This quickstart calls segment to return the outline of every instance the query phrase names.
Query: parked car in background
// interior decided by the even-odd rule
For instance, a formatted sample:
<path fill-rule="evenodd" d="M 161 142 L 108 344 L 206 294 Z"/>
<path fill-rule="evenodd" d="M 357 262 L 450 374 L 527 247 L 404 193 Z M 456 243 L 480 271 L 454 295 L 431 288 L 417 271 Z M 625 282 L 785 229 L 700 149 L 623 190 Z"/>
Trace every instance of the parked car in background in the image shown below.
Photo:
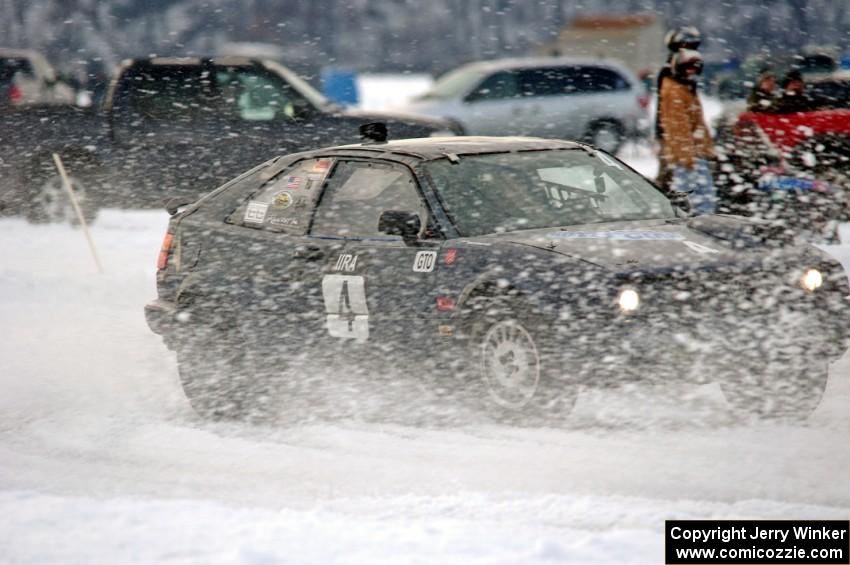
<path fill-rule="evenodd" d="M 76 93 L 73 88 L 59 80 L 57 73 L 44 56 L 36 51 L 0 48 L 0 106 L 14 106 L 54 104 L 71 104 L 75 102 Z"/>
<path fill-rule="evenodd" d="M 649 129 L 649 97 L 642 83 L 624 66 L 609 60 L 566 58 L 530 58 L 499 60 L 467 64 L 446 74 L 438 80 L 429 91 L 402 108 L 408 112 L 451 119 L 469 135 L 529 135 L 545 137 L 583 140 L 609 152 L 615 152 L 626 138 L 644 135 Z"/>
<path fill-rule="evenodd" d="M 358 142 L 358 127 L 365 122 L 382 121 L 395 137 L 418 137 L 453 133 L 450 125 L 442 120 L 395 114 L 349 111 L 332 104 L 288 68 L 272 61 L 238 57 L 212 58 L 149 58 L 125 61 L 111 82 L 101 108 L 83 109 L 71 106 L 7 109 L 0 117 L 5 125 L 0 131 L 0 177 L 3 181 L 0 203 L 7 213 L 22 213 L 34 221 L 61 220 L 71 214 L 50 154 L 57 151 L 63 158 L 86 214 L 91 218 L 99 207 L 139 208 L 160 206 L 173 197 L 193 200 L 250 167 L 275 155 L 331 144 Z"/>
<path fill-rule="evenodd" d="M 783 111 L 782 107 L 765 106 L 765 111 L 744 111 L 739 107 L 730 107 L 727 115 L 717 123 L 717 149 L 722 164 L 715 178 L 719 199 L 719 209 L 724 212 L 758 217 L 770 221 L 779 229 L 819 241 L 836 242 L 838 237 L 838 224 L 850 219 L 850 94 L 850 74 L 839 72 L 806 78 L 804 111 Z"/>

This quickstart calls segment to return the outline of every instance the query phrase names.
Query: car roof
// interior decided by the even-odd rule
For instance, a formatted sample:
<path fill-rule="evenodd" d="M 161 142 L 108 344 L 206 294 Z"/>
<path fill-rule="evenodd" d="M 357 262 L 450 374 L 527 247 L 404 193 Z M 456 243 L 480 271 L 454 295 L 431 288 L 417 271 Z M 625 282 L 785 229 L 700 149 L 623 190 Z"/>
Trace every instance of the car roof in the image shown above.
<path fill-rule="evenodd" d="M 540 67 L 544 68 L 566 66 L 589 66 L 611 68 L 623 72 L 628 72 L 626 68 L 618 61 L 611 59 L 587 57 L 522 57 L 470 62 L 461 67 L 489 72 L 501 70 L 514 70 L 532 67 Z"/>
<path fill-rule="evenodd" d="M 326 153 L 330 151 L 352 151 L 373 153 L 385 155 L 392 154 L 409 157 L 415 157 L 421 160 L 430 160 L 456 156 L 524 151 L 571 149 L 581 149 L 592 150 L 591 146 L 572 141 L 527 137 L 450 136 L 438 137 L 391 140 L 385 143 L 369 142 L 321 149 L 304 153 L 309 155 Z"/>

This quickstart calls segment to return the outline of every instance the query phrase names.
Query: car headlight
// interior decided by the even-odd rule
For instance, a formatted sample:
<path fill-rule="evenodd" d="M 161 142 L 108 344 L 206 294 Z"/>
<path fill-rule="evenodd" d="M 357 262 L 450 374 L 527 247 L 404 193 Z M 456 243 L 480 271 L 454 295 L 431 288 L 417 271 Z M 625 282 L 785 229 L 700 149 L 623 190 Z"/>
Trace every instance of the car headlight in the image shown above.
<path fill-rule="evenodd" d="M 801 286 L 808 291 L 812 292 L 822 286 L 823 282 L 823 277 L 820 271 L 813 268 L 811 268 L 806 270 L 800 281 Z"/>
<path fill-rule="evenodd" d="M 431 137 L 449 137 L 456 136 L 456 133 L 454 131 L 447 129 L 438 130 L 433 131 L 428 135 Z"/>
<path fill-rule="evenodd" d="M 625 289 L 620 292 L 618 299 L 618 305 L 623 313 L 630 313 L 635 311 L 638 309 L 640 302 L 639 294 L 634 289 Z"/>

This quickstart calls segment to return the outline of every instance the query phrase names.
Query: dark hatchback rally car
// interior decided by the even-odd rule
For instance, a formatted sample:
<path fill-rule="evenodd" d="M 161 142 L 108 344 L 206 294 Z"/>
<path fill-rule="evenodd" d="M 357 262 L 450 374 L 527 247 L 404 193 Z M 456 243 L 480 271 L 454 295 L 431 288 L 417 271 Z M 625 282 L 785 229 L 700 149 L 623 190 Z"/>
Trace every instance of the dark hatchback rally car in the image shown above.
<path fill-rule="evenodd" d="M 404 140 L 329 148 L 276 158 L 251 170 L 172 216 L 158 263 L 158 299 L 146 306 L 147 322 L 177 354 L 180 377 L 187 397 L 202 416 L 229 416 L 253 410 L 283 414 L 300 406 L 311 374 L 330 381 L 353 372 L 368 380 L 388 372 L 392 382 L 425 381 L 445 399 L 473 400 L 497 418 L 548 421 L 567 415 L 581 386 L 604 386 L 629 380 L 718 381 L 731 407 L 758 417 L 806 416 L 817 406 L 827 382 L 827 365 L 846 350 L 848 282 L 841 265 L 810 245 L 781 246 L 754 221 L 725 216 L 687 217 L 640 175 L 612 156 L 580 143 L 530 138 L 459 137 Z"/>

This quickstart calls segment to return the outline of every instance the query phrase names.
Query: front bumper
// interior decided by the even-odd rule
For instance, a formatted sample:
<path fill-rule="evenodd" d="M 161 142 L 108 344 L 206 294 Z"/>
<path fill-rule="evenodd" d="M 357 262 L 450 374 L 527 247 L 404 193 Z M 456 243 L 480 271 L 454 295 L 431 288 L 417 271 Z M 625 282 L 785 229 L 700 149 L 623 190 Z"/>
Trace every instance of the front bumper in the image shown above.
<path fill-rule="evenodd" d="M 177 319 L 177 308 L 175 304 L 169 301 L 158 299 L 147 304 L 144 309 L 146 321 L 150 329 L 155 333 L 163 337 L 164 342 L 170 349 L 174 349 L 175 326 L 179 323 Z"/>

